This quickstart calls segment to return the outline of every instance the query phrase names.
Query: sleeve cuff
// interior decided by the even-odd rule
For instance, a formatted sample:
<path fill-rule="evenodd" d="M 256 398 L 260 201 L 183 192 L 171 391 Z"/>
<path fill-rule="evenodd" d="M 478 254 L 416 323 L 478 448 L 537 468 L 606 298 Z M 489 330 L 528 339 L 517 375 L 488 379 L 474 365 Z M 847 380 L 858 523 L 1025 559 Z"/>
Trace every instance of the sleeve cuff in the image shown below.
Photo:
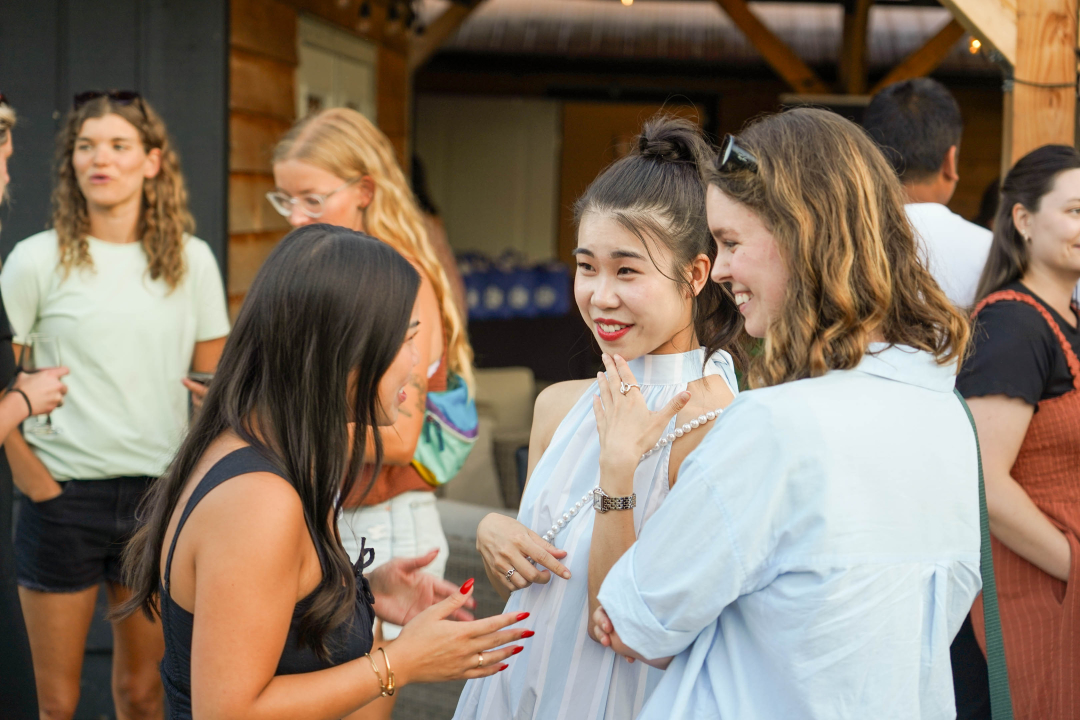
<path fill-rule="evenodd" d="M 634 575 L 634 563 L 637 547 L 636 543 L 614 565 L 602 584 L 598 596 L 599 603 L 604 609 L 623 643 L 647 659 L 655 659 L 677 655 L 691 645 L 698 633 L 672 631 L 664 627 L 656 618 L 642 597 Z"/>

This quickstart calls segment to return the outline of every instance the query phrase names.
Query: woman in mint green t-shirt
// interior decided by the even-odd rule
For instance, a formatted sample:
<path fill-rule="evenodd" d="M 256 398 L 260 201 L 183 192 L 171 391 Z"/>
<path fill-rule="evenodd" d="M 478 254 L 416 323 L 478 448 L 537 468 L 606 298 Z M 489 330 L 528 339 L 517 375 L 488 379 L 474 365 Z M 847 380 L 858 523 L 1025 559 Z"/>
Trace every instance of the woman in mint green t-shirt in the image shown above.
<path fill-rule="evenodd" d="M 189 371 L 213 372 L 229 329 L 222 283 L 216 262 L 207 244 L 189 234 L 194 229 L 178 160 L 160 116 L 135 92 L 80 93 L 58 137 L 58 179 L 53 195 L 52 229 L 17 243 L 0 273 L 0 284 L 18 350 L 32 332 L 58 338 L 62 362 L 71 369 L 65 403 L 50 415 L 56 434 L 13 435 L 5 445 L 16 480 L 26 493 L 16 530 L 16 571 L 33 657 L 40 708 L 49 717 L 72 718 L 78 701 L 82 655 L 99 585 L 104 581 L 113 607 L 129 595 L 120 573 L 120 551 L 135 525 L 134 512 L 147 487 L 166 469 L 187 425 L 188 392 L 182 383 Z M 162 718 L 162 690 L 157 668 L 164 649 L 160 627 L 138 614 L 114 623 L 113 687 L 118 717 Z"/>

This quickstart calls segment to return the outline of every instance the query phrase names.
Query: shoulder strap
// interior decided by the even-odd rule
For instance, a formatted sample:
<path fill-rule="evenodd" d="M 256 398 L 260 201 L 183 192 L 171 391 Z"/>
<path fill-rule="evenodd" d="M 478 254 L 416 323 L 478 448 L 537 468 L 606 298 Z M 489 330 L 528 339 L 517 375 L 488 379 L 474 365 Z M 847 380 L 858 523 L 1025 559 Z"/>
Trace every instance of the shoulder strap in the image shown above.
<path fill-rule="evenodd" d="M 1080 390 L 1080 361 L 1077 357 L 1071 345 L 1065 337 L 1059 326 L 1050 313 L 1042 304 L 1029 295 L 1011 290 L 1003 290 L 990 294 L 979 303 L 971 314 L 972 321 L 980 311 L 988 305 L 1004 300 L 1018 301 L 1029 305 L 1037 310 L 1048 324 L 1052 332 L 1058 341 L 1065 356 L 1068 367 L 1072 376 L 1074 389 Z"/>
<path fill-rule="evenodd" d="M 233 477 L 254 472 L 267 472 L 284 477 L 280 469 L 253 447 L 247 446 L 229 453 L 212 466 L 200 481 L 188 500 L 172 538 L 164 570 L 164 586 L 166 593 L 170 588 L 171 564 L 178 538 L 188 518 L 198 503 L 212 490 Z"/>
<path fill-rule="evenodd" d="M 1013 715 L 1000 619 L 990 539 L 988 512 L 986 503 L 982 462 L 977 429 L 968 405 L 959 391 L 954 388 L 954 392 L 964 408 L 974 433 L 977 448 L 979 483 L 979 504 L 981 539 L 980 548 L 980 568 L 981 574 L 987 661 L 992 720 L 1012 720 Z"/>

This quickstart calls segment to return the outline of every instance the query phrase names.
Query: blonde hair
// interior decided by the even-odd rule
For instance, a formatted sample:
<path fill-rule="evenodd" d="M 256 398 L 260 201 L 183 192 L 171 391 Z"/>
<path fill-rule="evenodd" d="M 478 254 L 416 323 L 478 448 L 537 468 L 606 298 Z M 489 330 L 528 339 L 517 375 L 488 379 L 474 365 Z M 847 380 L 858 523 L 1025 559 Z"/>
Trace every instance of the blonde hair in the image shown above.
<path fill-rule="evenodd" d="M 74 146 L 86 120 L 113 114 L 120 116 L 138 130 L 145 150 L 160 149 L 161 165 L 157 176 L 143 181 L 142 207 L 137 232 L 148 261 L 148 273 L 152 279 L 163 278 L 172 290 L 180 283 L 186 270 L 183 249 L 185 235 L 194 232 L 194 220 L 188 208 L 188 197 L 178 157 L 162 119 L 144 99 L 139 98 L 129 104 L 120 104 L 102 95 L 70 111 L 57 138 L 56 181 L 52 196 L 52 225 L 57 234 L 60 253 L 59 263 L 67 275 L 74 268 L 93 266 L 88 244 L 89 219 L 86 201 L 78 185 L 72 162 Z"/>
<path fill-rule="evenodd" d="M 418 264 L 433 285 L 439 304 L 449 368 L 462 377 L 470 388 L 474 387 L 472 367 L 472 350 L 468 342 L 464 324 L 453 300 L 449 280 L 430 243 L 424 223 L 413 194 L 395 157 L 394 149 L 386 136 L 359 112 L 345 108 L 336 108 L 313 114 L 297 123 L 280 141 L 273 156 L 273 163 L 297 160 L 316 166 L 344 180 L 367 176 L 374 182 L 375 191 L 370 203 L 363 211 L 364 231 L 390 245 L 408 259 Z"/>
<path fill-rule="evenodd" d="M 913 347 L 933 354 L 940 365 L 961 362 L 970 331 L 966 317 L 954 307 L 919 260 L 913 232 L 904 212 L 902 189 L 889 163 L 862 129 L 833 112 L 802 107 L 758 120 L 741 134 L 738 142 L 758 159 L 758 171 L 742 168 L 727 173 L 710 167 L 705 180 L 756 213 L 772 233 L 790 275 L 781 311 L 768 328 L 762 353 L 752 361 L 748 375 L 751 387 L 762 387 L 825 374 L 831 369 L 853 369 L 861 360 L 873 335 L 879 332 L 887 343 Z"/>
<path fill-rule="evenodd" d="M 8 104 L 0 104 L 0 145 L 4 145 L 8 142 L 10 130 L 16 125 L 16 116 L 14 111 Z M 8 195 L 8 189 L 5 185 L 4 193 L 0 193 L 0 205 L 6 200 Z"/>

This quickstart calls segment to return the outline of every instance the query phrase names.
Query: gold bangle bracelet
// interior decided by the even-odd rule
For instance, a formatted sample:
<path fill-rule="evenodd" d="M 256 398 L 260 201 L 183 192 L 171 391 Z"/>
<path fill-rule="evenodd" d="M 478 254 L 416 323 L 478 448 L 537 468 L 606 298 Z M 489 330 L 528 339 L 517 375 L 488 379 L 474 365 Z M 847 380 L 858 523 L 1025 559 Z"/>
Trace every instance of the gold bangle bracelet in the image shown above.
<path fill-rule="evenodd" d="M 384 683 L 380 672 L 374 660 L 369 653 L 364 654 L 368 659 L 377 678 L 380 688 L 380 694 L 383 698 L 393 694 L 393 689 L 392 684 L 389 691 Z"/>
<path fill-rule="evenodd" d="M 387 653 L 383 647 L 379 648 L 384 658 L 384 662 L 386 666 L 388 677 L 388 684 L 385 690 L 385 696 L 393 696 L 395 692 L 395 677 L 391 669 Z"/>

